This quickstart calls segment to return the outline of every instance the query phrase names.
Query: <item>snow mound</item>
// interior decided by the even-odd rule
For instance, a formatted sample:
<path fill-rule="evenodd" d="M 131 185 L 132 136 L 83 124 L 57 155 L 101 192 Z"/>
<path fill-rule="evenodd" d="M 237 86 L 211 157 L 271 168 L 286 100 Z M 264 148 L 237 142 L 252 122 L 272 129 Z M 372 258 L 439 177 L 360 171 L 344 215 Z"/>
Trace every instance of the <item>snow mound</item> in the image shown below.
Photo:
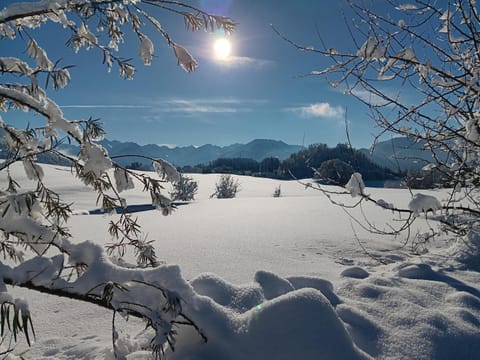
<path fill-rule="evenodd" d="M 459 307 L 464 308 L 471 309 L 480 312 L 480 299 L 477 297 L 467 292 L 455 292 L 457 293 L 450 294 L 446 297 L 446 301 L 451 304 Z"/>
<path fill-rule="evenodd" d="M 334 307 L 342 302 L 334 292 L 332 283 L 327 280 L 315 277 L 303 276 L 294 276 L 292 277 L 287 277 L 287 280 L 293 285 L 295 289 L 312 288 L 320 291 L 330 302 Z"/>
<path fill-rule="evenodd" d="M 430 265 L 426 264 L 412 264 L 406 263 L 401 265 L 398 271 L 398 275 L 401 277 L 412 279 L 434 280 L 438 277 L 435 272 Z"/>
<path fill-rule="evenodd" d="M 352 267 L 345 269 L 341 274 L 342 277 L 347 277 L 360 279 L 364 279 L 368 277 L 369 275 L 369 273 L 367 271 L 360 267 Z"/>
<path fill-rule="evenodd" d="M 225 327 L 220 331 L 216 331 L 217 337 L 212 338 L 212 332 L 205 328 L 209 341 L 205 344 L 200 344 L 193 352 L 185 346 L 179 346 L 177 351 L 168 355 L 171 360 L 187 359 L 206 360 L 228 359 L 232 360 L 255 359 L 294 359 L 315 360 L 320 359 L 370 359 L 370 357 L 357 348 L 342 322 L 327 298 L 318 290 L 309 288 L 305 289 L 294 290 L 258 305 L 243 314 L 229 315 L 227 310 L 217 312 L 216 316 L 229 316 L 230 321 L 220 321 L 212 319 L 214 323 L 222 323 Z"/>
<path fill-rule="evenodd" d="M 340 318 L 346 323 L 346 327 L 358 347 L 373 357 L 384 358 L 447 359 L 476 359 L 480 350 L 480 293 L 477 289 L 444 270 L 437 270 L 426 264 L 412 264 L 406 263 L 379 277 L 372 275 L 362 281 L 346 278 L 336 291 L 345 303 L 337 306 L 336 310 Z"/>
<path fill-rule="evenodd" d="M 232 284 L 214 274 L 208 273 L 200 275 L 189 282 L 194 292 L 193 297 L 185 303 L 185 310 L 194 321 L 202 326 L 202 330 L 208 338 L 208 343 L 202 343 L 195 331 L 187 327 L 182 328 L 177 339 L 177 350 L 167 355 L 172 359 L 220 360 L 225 359 L 237 360 L 246 359 L 287 359 L 298 358 L 300 353 L 302 359 L 367 359 L 371 358 L 356 346 L 334 307 L 341 303 L 330 282 L 320 278 L 299 276 L 284 278 L 268 271 L 257 271 L 254 277 L 255 283 L 237 286 Z"/>
<path fill-rule="evenodd" d="M 376 358 L 378 354 L 377 344 L 378 340 L 383 336 L 385 331 L 379 323 L 378 323 L 370 316 L 366 312 L 356 308 L 342 304 L 337 307 L 336 310 L 342 321 L 346 323 L 346 328 L 355 340 L 357 346 Z"/>
<path fill-rule="evenodd" d="M 261 309 L 252 309 L 248 314 L 248 325 L 245 332 L 245 338 L 243 344 L 246 351 L 238 358 L 247 359 L 295 359 L 301 354 L 301 359 L 365 359 L 370 358 L 357 349 L 346 329 L 328 300 L 320 291 L 313 289 L 301 289 L 286 294 L 263 304 Z"/>
<path fill-rule="evenodd" d="M 457 239 L 455 243 L 452 247 L 452 255 L 468 269 L 479 271 L 480 269 L 480 228 L 472 228 L 469 232 L 465 238 L 461 238 Z"/>
<path fill-rule="evenodd" d="M 265 298 L 269 300 L 294 290 L 294 288 L 288 280 L 284 279 L 277 275 L 270 272 L 264 271 L 257 271 L 255 274 L 255 281 L 262 287 L 264 294 Z"/>
<path fill-rule="evenodd" d="M 209 297 L 219 304 L 225 306 L 238 312 L 242 313 L 252 308 L 261 303 L 265 300 L 262 289 L 257 285 L 254 284 L 250 285 L 237 286 L 229 283 L 223 279 L 214 274 L 204 273 L 195 278 L 190 281 L 190 284 L 197 293 Z"/>

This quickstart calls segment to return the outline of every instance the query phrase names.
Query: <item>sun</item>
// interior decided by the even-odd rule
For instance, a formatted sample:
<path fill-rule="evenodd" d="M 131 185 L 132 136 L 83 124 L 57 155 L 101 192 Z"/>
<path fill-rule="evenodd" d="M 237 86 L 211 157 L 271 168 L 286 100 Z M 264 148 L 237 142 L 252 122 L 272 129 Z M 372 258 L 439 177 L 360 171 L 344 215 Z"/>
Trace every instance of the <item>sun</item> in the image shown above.
<path fill-rule="evenodd" d="M 215 57 L 221 60 L 225 60 L 230 56 L 232 48 L 231 43 L 228 39 L 224 38 L 220 38 L 215 41 L 214 46 Z"/>

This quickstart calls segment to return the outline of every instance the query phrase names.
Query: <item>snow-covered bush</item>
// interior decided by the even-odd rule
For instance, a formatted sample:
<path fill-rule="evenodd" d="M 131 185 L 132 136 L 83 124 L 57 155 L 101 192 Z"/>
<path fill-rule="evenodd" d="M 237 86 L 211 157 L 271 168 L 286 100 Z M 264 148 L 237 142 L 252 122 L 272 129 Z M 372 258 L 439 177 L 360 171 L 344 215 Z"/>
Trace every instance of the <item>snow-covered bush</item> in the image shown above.
<path fill-rule="evenodd" d="M 193 200 L 198 190 L 198 185 L 197 181 L 196 181 L 191 178 L 187 176 L 181 175 L 179 181 L 173 184 L 173 189 L 170 195 L 173 201 L 189 201 Z"/>
<path fill-rule="evenodd" d="M 323 35 L 319 47 L 303 45 L 287 40 L 300 50 L 323 55 L 328 64 L 319 69 L 314 69 L 309 75 L 325 78 L 332 86 L 355 98 L 368 107 L 372 119 L 380 130 L 374 143 L 384 135 L 405 136 L 424 146 L 425 151 L 431 152 L 434 162 L 426 170 L 435 169 L 442 177 L 442 182 L 451 185 L 450 197 L 441 202 L 431 197 L 412 194 L 412 202 L 410 208 L 402 208 L 394 205 L 388 208 L 403 216 L 403 222 L 397 220 L 388 226 L 386 231 L 375 227 L 371 221 L 362 222 L 373 231 L 397 235 L 403 231 L 410 233 L 411 225 L 420 214 L 436 212 L 435 220 L 439 220 L 441 230 L 449 231 L 461 236 L 467 235 L 472 227 L 480 218 L 480 197 L 477 189 L 480 184 L 480 60 L 479 56 L 480 38 L 480 21 L 478 4 L 474 1 L 453 0 L 448 2 L 412 1 L 406 4 L 401 1 L 378 2 L 372 1 L 367 3 L 348 0 L 344 18 L 354 47 L 329 47 L 329 34 Z M 331 190 L 313 183 L 335 203 L 346 206 L 340 197 L 349 193 L 357 196 L 356 203 L 348 207 L 358 207 L 368 201 L 384 206 L 358 186 L 358 174 L 353 174 L 345 192 Z M 432 227 L 431 237 L 439 230 Z"/>
<path fill-rule="evenodd" d="M 275 198 L 281 197 L 281 185 L 279 185 L 274 189 L 273 196 Z"/>
<path fill-rule="evenodd" d="M 234 198 L 240 189 L 240 185 L 238 180 L 234 179 L 233 175 L 227 174 L 221 174 L 215 186 L 215 192 L 209 197 L 214 198 L 223 199 Z"/>
<path fill-rule="evenodd" d="M 0 255 L 7 260 L 0 265 L 0 297 L 2 338 L 12 333 L 15 340 L 23 332 L 29 345 L 33 334 L 29 304 L 9 296 L 6 285 L 10 284 L 93 303 L 122 314 L 142 318 L 153 331 L 150 346 L 156 357 L 160 357 L 168 346 L 174 348 L 176 331 L 173 326 L 190 325 L 206 338 L 183 311 L 180 291 L 185 281 L 179 279 L 179 269 L 158 268 L 154 248 L 142 233 L 136 218 L 127 212 L 127 201 L 119 194 L 139 184 L 151 197 L 152 202 L 165 216 L 172 211 L 172 201 L 162 193 L 164 184 L 179 182 L 179 174 L 171 164 L 161 159 L 151 159 L 158 176 L 150 176 L 121 167 L 98 142 L 106 135 L 97 120 L 68 119 L 49 95 L 50 91 L 65 88 L 71 80 L 70 66 L 61 66 L 61 60 L 51 59 L 41 44 L 56 42 L 56 37 L 43 38 L 36 30 L 49 22 L 71 35 L 66 45 L 76 51 L 91 49 L 99 54 L 108 71 L 116 66 L 122 78 L 133 79 L 136 70 L 132 63 L 119 55 L 121 44 L 133 34 L 139 41 L 139 55 L 145 65 L 150 65 L 155 54 L 154 43 L 146 31 L 155 31 L 163 38 L 182 68 L 188 72 L 195 71 L 198 62 L 162 26 L 158 18 L 169 13 L 180 15 L 189 30 L 199 29 L 233 31 L 235 24 L 230 18 L 209 14 L 187 3 L 156 0 L 44 0 L 14 3 L 0 10 L 0 46 L 7 42 L 23 42 L 27 50 L 23 58 L 12 57 L 4 51 L 0 54 L 0 109 L 4 114 L 0 121 L 8 151 L 0 167 L 7 180 L 0 191 Z M 63 201 L 60 195 L 48 187 L 42 167 L 36 161 L 37 155 L 49 153 L 71 163 L 73 173 L 96 194 L 99 206 L 108 213 L 120 209 L 120 216 L 110 222 L 109 231 L 113 241 L 106 250 L 81 238 L 71 242 L 67 222 L 72 212 L 69 204 Z M 10 111 L 18 109 L 32 112 L 45 122 L 36 128 L 22 129 L 9 125 Z M 126 263 L 117 259 L 114 266 L 106 254 L 114 253 L 121 256 L 130 248 L 136 253 L 139 268 L 119 266 Z M 22 188 L 10 170 L 15 163 L 22 164 L 27 178 L 36 183 L 34 187 Z M 80 148 L 79 156 L 71 156 L 57 150 L 58 145 L 65 141 L 77 143 Z M 113 320 L 112 336 L 115 356 L 124 357 L 116 349 L 118 334 Z M 9 341 L 0 340 L 0 352 L 4 355 L 11 351 Z"/>

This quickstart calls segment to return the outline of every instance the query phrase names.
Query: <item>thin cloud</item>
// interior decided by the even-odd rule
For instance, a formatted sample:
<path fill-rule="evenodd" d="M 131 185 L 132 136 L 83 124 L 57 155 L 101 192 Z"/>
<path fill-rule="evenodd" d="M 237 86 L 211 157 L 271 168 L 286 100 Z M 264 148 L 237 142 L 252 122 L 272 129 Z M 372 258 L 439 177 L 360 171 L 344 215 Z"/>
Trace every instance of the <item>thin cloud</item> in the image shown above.
<path fill-rule="evenodd" d="M 351 91 L 350 89 L 350 94 L 374 106 L 383 106 L 388 105 L 388 102 L 384 99 L 376 94 L 365 89 L 352 89 Z M 392 98 L 398 97 L 394 94 L 389 94 L 386 90 L 385 93 L 386 95 Z"/>
<path fill-rule="evenodd" d="M 344 108 L 337 106 L 333 106 L 326 102 L 319 102 L 321 103 L 316 103 L 298 107 L 292 108 L 287 109 L 287 110 L 299 113 L 303 116 L 308 117 L 312 117 L 331 118 L 338 119 L 344 117 Z"/>
<path fill-rule="evenodd" d="M 160 100 L 167 103 L 177 103 L 194 102 L 198 102 L 208 104 L 239 104 L 237 105 L 246 104 L 263 104 L 268 103 L 268 100 L 262 99 L 250 99 L 240 98 L 229 97 L 225 98 L 192 98 L 188 99 L 182 98 L 171 98 Z"/>
<path fill-rule="evenodd" d="M 251 58 L 253 57 L 237 56 L 230 56 L 225 59 L 215 59 L 216 62 L 222 64 L 226 66 L 235 67 L 251 67 L 259 69 L 264 68 L 270 66 L 274 64 L 274 62 L 270 60 Z"/>
<path fill-rule="evenodd" d="M 165 112 L 188 113 L 236 113 L 240 111 L 237 108 L 227 107 L 210 106 L 200 105 L 189 104 L 182 108 L 168 108 L 160 109 L 160 111 Z"/>
<path fill-rule="evenodd" d="M 96 108 L 117 109 L 147 109 L 152 107 L 153 106 L 144 105 L 140 105 L 118 104 L 70 104 L 68 105 L 61 105 L 61 108 Z"/>
<path fill-rule="evenodd" d="M 229 113 L 250 112 L 254 110 L 252 106 L 257 106 L 266 102 L 262 100 L 253 100 L 233 98 L 222 98 L 206 99 L 198 98 L 194 99 L 174 98 L 169 99 L 163 99 L 156 101 L 153 110 L 154 112 L 171 113 L 176 113 L 188 115 L 211 113 L 215 113 L 219 114 L 224 113 Z"/>

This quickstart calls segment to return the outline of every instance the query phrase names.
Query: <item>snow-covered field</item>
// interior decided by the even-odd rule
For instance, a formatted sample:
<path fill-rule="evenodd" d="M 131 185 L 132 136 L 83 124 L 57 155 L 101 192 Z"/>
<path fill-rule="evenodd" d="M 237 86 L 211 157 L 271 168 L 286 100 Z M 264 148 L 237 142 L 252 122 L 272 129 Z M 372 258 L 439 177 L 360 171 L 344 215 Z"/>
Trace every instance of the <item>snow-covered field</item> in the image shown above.
<path fill-rule="evenodd" d="M 148 238 L 156 240 L 157 256 L 168 264 L 178 264 L 184 277 L 189 283 L 199 303 L 189 305 L 189 309 L 209 339 L 205 345 L 190 329 L 181 328 L 176 352 L 168 355 L 168 359 L 199 359 L 208 360 L 253 359 L 480 359 L 480 273 L 465 268 L 451 255 L 460 245 L 446 239 L 438 239 L 429 245 L 430 252 L 420 257 L 412 255 L 409 247 L 402 247 L 402 238 L 394 239 L 368 233 L 355 226 L 341 208 L 334 206 L 319 192 L 292 181 L 238 177 L 242 188 L 235 199 L 209 199 L 218 175 L 191 175 L 200 183 L 196 201 L 179 207 L 171 216 L 165 217 L 155 210 L 136 213 Z M 29 301 L 37 334 L 36 343 L 28 349 L 20 344 L 16 352 L 28 359 L 92 359 L 113 358 L 111 347 L 111 313 L 95 306 L 19 289 L 13 289 L 16 295 L 26 297 Z M 47 182 L 70 202 L 79 214 L 96 208 L 95 196 L 64 168 L 44 166 Z M 111 241 L 106 230 L 110 217 L 105 215 L 76 215 L 69 221 L 74 239 L 106 244 Z M 146 359 L 151 354 L 140 350 L 147 336 L 136 336 L 143 326 L 132 319 L 125 324 L 120 351 L 133 352 L 127 359 Z M 407 190 L 366 189 L 387 202 L 406 205 L 411 197 Z M 375 223 L 380 225 L 394 216 L 390 210 L 364 208 Z M 148 196 L 136 189 L 125 192 L 129 204 L 148 204 Z M 282 197 L 272 198 L 273 190 L 281 184 Z M 447 195 L 441 191 L 431 191 L 439 200 Z M 416 231 L 428 224 L 420 224 Z M 127 260 L 134 261 L 128 253 Z"/>

